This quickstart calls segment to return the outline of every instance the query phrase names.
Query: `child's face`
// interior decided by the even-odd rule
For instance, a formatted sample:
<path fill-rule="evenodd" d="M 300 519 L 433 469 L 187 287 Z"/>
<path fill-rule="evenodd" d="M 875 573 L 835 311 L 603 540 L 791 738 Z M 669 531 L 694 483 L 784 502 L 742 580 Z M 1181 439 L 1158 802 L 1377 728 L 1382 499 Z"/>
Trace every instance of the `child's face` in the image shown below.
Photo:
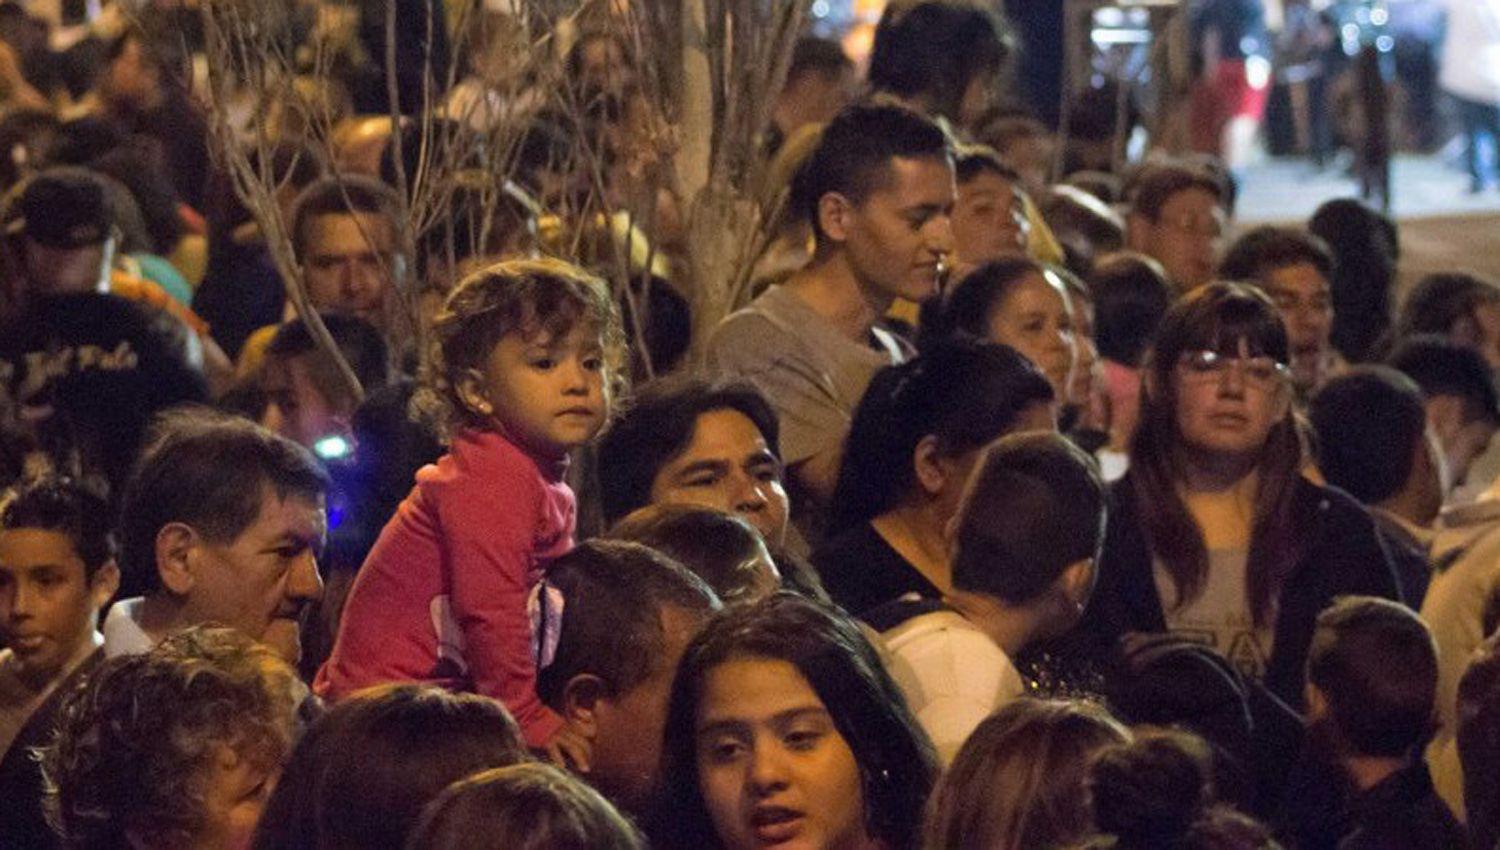
<path fill-rule="evenodd" d="M 565 334 L 555 337 L 546 331 L 529 334 L 508 332 L 495 347 L 480 369 L 471 374 L 474 381 L 467 394 L 477 409 L 493 418 L 506 435 L 532 450 L 559 456 L 590 441 L 606 421 L 609 404 L 602 345 L 597 328 L 580 322 Z"/>

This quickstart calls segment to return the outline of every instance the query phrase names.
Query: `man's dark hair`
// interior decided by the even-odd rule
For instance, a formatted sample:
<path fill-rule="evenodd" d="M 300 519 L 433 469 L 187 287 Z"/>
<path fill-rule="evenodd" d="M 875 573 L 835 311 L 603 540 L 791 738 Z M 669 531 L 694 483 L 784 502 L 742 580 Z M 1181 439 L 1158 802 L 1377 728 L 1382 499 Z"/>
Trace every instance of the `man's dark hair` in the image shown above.
<path fill-rule="evenodd" d="M 1471 319 L 1479 306 L 1500 304 L 1500 285 L 1487 278 L 1460 272 L 1429 274 L 1418 281 L 1401 304 L 1393 332 L 1398 339 L 1419 334 L 1449 335 L 1461 320 Z"/>
<path fill-rule="evenodd" d="M 1392 758 L 1406 757 L 1432 730 L 1438 669 L 1435 645 L 1426 625 L 1409 609 L 1398 603 L 1373 597 L 1349 596 L 1340 598 L 1319 615 L 1309 651 L 1307 678 L 1325 696 L 1337 740 L 1353 755 Z"/>
<path fill-rule="evenodd" d="M 1418 335 L 1403 340 L 1387 358 L 1387 364 L 1414 379 L 1425 397 L 1454 396 L 1462 399 L 1465 421 L 1483 420 L 1500 425 L 1500 397 L 1497 392 L 1492 371 L 1482 355 L 1465 345 L 1437 335 Z"/>
<path fill-rule="evenodd" d="M 336 313 L 324 313 L 321 319 L 367 395 L 377 391 L 390 382 L 391 368 L 388 348 L 380 332 L 368 322 L 357 317 Z M 307 356 L 308 373 L 316 389 L 336 408 L 352 413 L 360 401 L 353 396 L 332 360 L 318 346 L 306 324 L 301 319 L 292 319 L 278 328 L 266 352 L 267 356 L 285 360 Z"/>
<path fill-rule="evenodd" d="M 1189 189 L 1200 189 L 1211 194 L 1223 204 L 1225 200 L 1225 187 L 1212 173 L 1205 169 L 1181 162 L 1164 162 L 1146 165 L 1127 191 L 1132 213 L 1141 215 L 1154 222 L 1159 219 L 1164 206 L 1175 195 Z"/>
<path fill-rule="evenodd" d="M 959 116 L 959 107 L 970 82 L 981 75 L 997 76 L 1014 49 L 1009 30 L 994 4 L 983 4 L 958 0 L 898 0 L 887 5 L 877 26 L 871 53 L 868 79 L 872 88 L 906 98 L 924 98 L 933 112 L 955 121 Z"/>
<path fill-rule="evenodd" d="M 294 252 L 299 261 L 305 261 L 309 227 L 315 218 L 326 215 L 350 215 L 362 213 L 383 217 L 389 221 L 394 232 L 399 230 L 399 198 L 394 189 L 375 179 L 358 175 L 342 175 L 338 177 L 321 178 L 309 185 L 297 198 L 291 215 L 290 230 Z"/>
<path fill-rule="evenodd" d="M 85 486 L 66 478 L 49 477 L 16 486 L 0 496 L 0 530 L 35 529 L 55 532 L 66 536 L 84 567 L 86 579 L 92 579 L 96 571 L 116 557 L 116 549 L 111 511 L 106 500 Z"/>
<path fill-rule="evenodd" d="M 891 160 L 897 158 L 948 158 L 949 152 L 948 139 L 939 126 L 911 108 L 885 101 L 854 104 L 841 111 L 824 130 L 817 146 L 796 173 L 792 181 L 790 206 L 812 223 L 820 244 L 826 239 L 818 220 L 818 204 L 831 191 L 842 194 L 856 204 L 863 203 L 870 194 L 884 186 L 889 178 Z"/>
<path fill-rule="evenodd" d="M 1095 302 L 1095 341 L 1101 356 L 1130 367 L 1138 367 L 1150 344 L 1156 329 L 1172 305 L 1176 293 L 1158 261 L 1145 255 L 1131 252 L 1119 252 L 1098 259 L 1088 279 Z"/>
<path fill-rule="evenodd" d="M 955 521 L 953 571 L 954 588 L 996 597 L 1009 604 L 1024 604 L 1049 589 L 1068 566 L 1097 556 L 1103 538 L 1106 514 L 1106 493 L 1102 478 L 1093 460 L 1067 438 L 1055 433 L 1022 433 L 1004 437 L 989 448 L 974 471 Z"/>
<path fill-rule="evenodd" d="M 1426 418 L 1421 389 L 1410 377 L 1386 366 L 1359 366 L 1330 380 L 1310 401 L 1308 415 L 1316 435 L 1318 466 L 1330 484 L 1345 490 L 1365 504 L 1378 504 L 1399 492 L 1412 474 L 1412 447 L 1425 436 Z"/>
<path fill-rule="evenodd" d="M 631 690 L 657 670 L 662 662 L 664 636 L 660 613 L 671 606 L 706 618 L 720 606 L 717 598 L 705 582 L 666 556 L 638 543 L 591 539 L 549 565 L 542 593 L 555 589 L 564 599 L 555 657 L 538 671 L 537 692 L 553 708 L 560 707 L 568 681 L 584 672 L 599 676 L 612 699 Z"/>
<path fill-rule="evenodd" d="M 644 386 L 623 415 L 601 436 L 597 453 L 597 467 L 604 520 L 611 525 L 629 513 L 650 503 L 651 486 L 661 469 L 684 451 L 693 439 L 700 416 L 719 410 L 736 411 L 750 420 L 760 432 L 771 452 L 780 458 L 778 420 L 773 409 L 757 389 L 746 383 L 713 384 L 698 378 L 662 379 Z"/>
<path fill-rule="evenodd" d="M 954 148 L 954 162 L 956 181 L 959 185 L 965 184 L 982 174 L 993 174 L 1013 183 L 1019 182 L 1020 176 L 1013 168 L 1006 164 L 998 153 L 992 148 L 984 145 L 962 144 Z"/>
<path fill-rule="evenodd" d="M 853 64 L 843 49 L 840 43 L 834 40 L 809 36 L 804 36 L 797 41 L 794 47 L 786 77 L 788 85 L 805 73 L 816 72 L 831 78 L 847 71 L 853 71 Z"/>
<path fill-rule="evenodd" d="M 308 450 L 252 422 L 202 408 L 189 408 L 162 415 L 124 492 L 120 518 L 122 597 L 154 592 L 160 587 L 155 554 L 155 540 L 161 528 L 174 521 L 185 524 L 213 543 L 230 543 L 256 521 L 267 489 L 284 499 L 293 496 L 319 500 L 329 487 L 329 476 Z"/>
<path fill-rule="evenodd" d="M 1253 229 L 1236 239 L 1226 253 L 1221 263 L 1219 274 L 1220 278 L 1263 284 L 1272 271 L 1290 266 L 1305 263 L 1315 267 L 1325 280 L 1331 281 L 1334 273 L 1334 260 L 1331 250 L 1321 239 L 1297 228 L 1270 226 L 1261 226 Z"/>

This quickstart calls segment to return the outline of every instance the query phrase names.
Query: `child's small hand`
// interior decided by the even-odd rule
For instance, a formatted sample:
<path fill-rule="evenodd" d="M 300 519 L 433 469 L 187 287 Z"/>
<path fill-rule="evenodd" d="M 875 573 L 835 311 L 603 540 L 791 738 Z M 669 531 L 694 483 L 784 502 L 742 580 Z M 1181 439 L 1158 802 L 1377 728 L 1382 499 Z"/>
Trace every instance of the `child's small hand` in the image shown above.
<path fill-rule="evenodd" d="M 581 774 L 587 774 L 591 769 L 591 741 L 570 723 L 560 728 L 544 746 L 550 762 L 563 769 L 570 769 Z"/>

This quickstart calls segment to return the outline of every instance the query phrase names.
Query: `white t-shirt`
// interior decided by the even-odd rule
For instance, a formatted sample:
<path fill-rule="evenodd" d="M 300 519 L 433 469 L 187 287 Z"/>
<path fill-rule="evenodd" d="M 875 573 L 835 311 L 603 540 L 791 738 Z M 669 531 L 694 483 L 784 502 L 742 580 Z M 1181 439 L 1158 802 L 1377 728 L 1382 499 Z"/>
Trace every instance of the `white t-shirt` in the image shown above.
<path fill-rule="evenodd" d="M 969 735 L 987 716 L 1024 693 L 1024 682 L 1008 656 L 991 638 L 955 611 L 942 610 L 916 616 L 881 634 L 886 667 L 905 696 L 916 717 L 933 742 L 945 766 L 950 764 Z"/>
<path fill-rule="evenodd" d="M 1205 644 L 1226 658 L 1244 676 L 1258 681 L 1263 678 L 1272 643 L 1272 631 L 1269 626 L 1255 627 L 1248 604 L 1246 577 L 1248 551 L 1244 549 L 1221 549 L 1209 551 L 1209 566 L 1202 591 L 1193 598 L 1180 602 L 1170 576 L 1159 562 L 1155 567 L 1154 576 L 1169 632 Z"/>

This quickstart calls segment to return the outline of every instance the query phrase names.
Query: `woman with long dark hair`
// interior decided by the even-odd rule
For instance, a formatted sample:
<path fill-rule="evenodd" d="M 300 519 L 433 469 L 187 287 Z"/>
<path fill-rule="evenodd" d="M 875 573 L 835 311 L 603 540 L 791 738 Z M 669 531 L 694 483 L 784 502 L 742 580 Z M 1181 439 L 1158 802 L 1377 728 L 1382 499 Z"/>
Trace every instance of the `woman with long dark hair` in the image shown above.
<path fill-rule="evenodd" d="M 937 776 L 936 755 L 902 696 L 857 626 L 830 608 L 787 592 L 755 604 L 729 609 L 712 621 L 686 649 L 675 679 L 664 730 L 662 800 L 666 802 L 652 835 L 653 847 L 687 850 L 744 850 L 793 841 L 809 850 L 915 850 L 920 835 L 924 808 Z"/>
<path fill-rule="evenodd" d="M 872 381 L 854 415 L 830 511 L 827 538 L 812 556 L 829 596 L 856 616 L 910 592 L 936 599 L 951 588 L 945 529 L 955 512 L 967 478 L 985 445 L 1013 430 L 1056 428 L 1053 393 L 1047 379 L 1024 356 L 1005 346 L 958 338 L 931 349 L 907 363 L 882 370 Z"/>
<path fill-rule="evenodd" d="M 1305 479 L 1305 447 L 1292 407 L 1287 335 L 1273 304 L 1261 292 L 1242 285 L 1219 283 L 1200 288 L 1177 302 L 1165 317 L 1143 367 L 1141 419 L 1132 443 L 1130 472 L 1118 484 L 1100 568 L 1100 583 L 1084 621 L 1097 653 L 1110 651 L 1117 638 L 1132 632 L 1182 632 L 1207 643 L 1294 708 L 1302 705 L 1305 658 L 1317 614 L 1340 594 L 1367 594 L 1400 600 L 1396 577 L 1368 514 L 1348 496 Z"/>

